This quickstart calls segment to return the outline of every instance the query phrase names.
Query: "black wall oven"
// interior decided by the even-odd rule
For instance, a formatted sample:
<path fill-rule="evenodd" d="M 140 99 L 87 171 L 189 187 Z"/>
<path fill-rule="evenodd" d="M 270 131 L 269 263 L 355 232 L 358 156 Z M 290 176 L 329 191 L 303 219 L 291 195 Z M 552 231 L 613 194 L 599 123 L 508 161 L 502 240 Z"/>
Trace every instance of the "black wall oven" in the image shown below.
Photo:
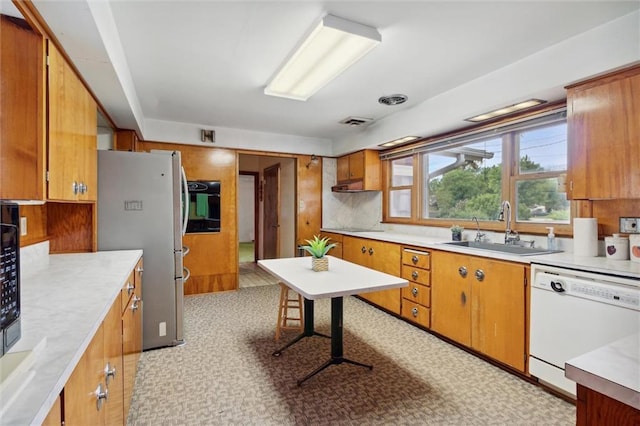
<path fill-rule="evenodd" d="M 4 355 L 19 339 L 21 335 L 20 318 L 20 293 L 19 230 L 19 208 L 17 204 L 0 201 L 1 244 L 0 250 L 0 333 L 2 340 L 0 347 L 0 356 Z"/>
<path fill-rule="evenodd" d="M 189 193 L 189 212 L 186 233 L 195 233 L 220 232 L 221 224 L 221 188 L 220 181 L 209 181 L 200 180 L 196 181 L 188 181 L 187 185 Z"/>

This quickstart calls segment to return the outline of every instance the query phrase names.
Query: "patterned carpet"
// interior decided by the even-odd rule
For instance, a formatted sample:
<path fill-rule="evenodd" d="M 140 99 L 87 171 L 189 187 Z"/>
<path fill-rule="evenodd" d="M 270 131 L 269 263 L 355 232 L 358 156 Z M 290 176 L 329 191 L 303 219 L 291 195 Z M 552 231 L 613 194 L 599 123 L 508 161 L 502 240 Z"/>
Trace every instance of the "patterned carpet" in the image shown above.
<path fill-rule="evenodd" d="M 295 382 L 327 360 L 330 353 L 330 340 L 320 337 L 305 338 L 277 357 L 270 355 L 279 345 L 273 339 L 276 320 L 279 286 L 273 285 L 243 288 L 236 292 L 186 297 L 185 303 L 185 346 L 143 352 L 141 359 L 128 421 L 131 425 L 337 425 L 386 424 L 508 425 L 575 425 L 574 406 L 421 330 L 378 310 L 355 298 L 346 298 L 344 304 L 344 349 L 346 357 L 374 365 L 373 371 L 347 364 L 331 366 L 299 387 Z M 316 301 L 316 330 L 329 334 L 330 300 Z M 286 342 L 292 335 L 286 333 L 280 343 Z"/>

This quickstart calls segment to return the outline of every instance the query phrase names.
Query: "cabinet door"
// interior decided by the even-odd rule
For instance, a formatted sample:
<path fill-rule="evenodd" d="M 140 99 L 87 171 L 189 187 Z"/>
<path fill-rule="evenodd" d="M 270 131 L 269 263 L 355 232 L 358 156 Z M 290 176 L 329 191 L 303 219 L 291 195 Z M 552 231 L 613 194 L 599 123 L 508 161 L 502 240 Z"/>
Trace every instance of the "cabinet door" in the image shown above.
<path fill-rule="evenodd" d="M 348 181 L 350 179 L 349 172 L 349 156 L 344 156 L 337 159 L 337 181 L 340 182 Z"/>
<path fill-rule="evenodd" d="M 567 90 L 569 153 L 569 196 L 574 199 L 620 198 L 637 198 L 638 190 L 640 186 L 640 152 L 638 148 L 640 140 L 640 67 L 571 88 Z"/>
<path fill-rule="evenodd" d="M 472 282 L 471 299 L 472 312 L 471 317 L 471 346 L 478 351 L 519 370 L 524 372 L 525 354 L 525 266 L 486 259 L 475 258 L 472 264 L 473 270 L 469 270 L 469 276 Z"/>
<path fill-rule="evenodd" d="M 27 199 L 38 200 L 44 197 L 43 173 L 44 169 L 43 155 L 44 149 L 43 128 L 41 119 L 44 107 L 43 98 L 43 44 L 42 37 L 34 33 L 23 20 L 0 15 L 0 65 L 2 63 L 0 107 L 0 161 L 0 199 Z"/>
<path fill-rule="evenodd" d="M 138 363 L 142 349 L 142 284 L 143 264 L 141 259 L 136 267 L 134 274 L 135 290 L 122 317 L 123 345 L 123 363 L 124 395 L 123 399 L 124 403 L 124 419 L 126 420 L 130 406 Z"/>
<path fill-rule="evenodd" d="M 365 175 L 365 151 L 360 151 L 349 155 L 349 179 L 357 180 L 364 179 Z"/>
<path fill-rule="evenodd" d="M 104 405 L 105 413 L 105 425 L 124 425 L 123 410 L 123 352 L 122 319 L 121 316 L 121 304 L 120 297 L 117 297 L 112 307 L 103 322 L 104 334 L 104 358 L 105 384 L 108 390 L 108 398 Z"/>
<path fill-rule="evenodd" d="M 97 401 L 97 391 L 99 386 L 104 392 L 104 333 L 102 325 L 96 333 L 71 375 L 64 388 L 64 421 L 66 426 L 104 425 L 104 399 L 100 405 Z"/>
<path fill-rule="evenodd" d="M 431 329 L 466 346 L 471 346 L 471 278 L 473 271 L 472 258 L 467 256 L 435 251 L 432 253 L 431 298 Z"/>
<path fill-rule="evenodd" d="M 322 237 L 326 237 L 330 239 L 330 243 L 335 243 L 338 244 L 327 253 L 330 255 L 339 258 L 343 258 L 343 235 L 341 234 L 326 232 L 322 232 L 321 235 Z"/>
<path fill-rule="evenodd" d="M 48 178 L 48 200 L 97 200 L 97 108 L 95 102 L 73 70 L 53 44 L 48 43 L 49 64 L 48 69 Z"/>

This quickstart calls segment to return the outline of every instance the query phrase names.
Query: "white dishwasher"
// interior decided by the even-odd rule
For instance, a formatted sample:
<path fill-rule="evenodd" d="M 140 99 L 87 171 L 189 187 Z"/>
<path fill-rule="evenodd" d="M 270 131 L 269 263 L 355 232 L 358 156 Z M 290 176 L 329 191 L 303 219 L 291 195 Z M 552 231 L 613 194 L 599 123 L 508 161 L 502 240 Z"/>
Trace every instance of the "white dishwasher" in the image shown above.
<path fill-rule="evenodd" d="M 576 383 L 564 377 L 565 361 L 630 335 L 640 333 L 640 279 L 534 264 L 531 270 L 530 341 L 529 372 L 544 384 L 575 398 L 576 392 Z"/>

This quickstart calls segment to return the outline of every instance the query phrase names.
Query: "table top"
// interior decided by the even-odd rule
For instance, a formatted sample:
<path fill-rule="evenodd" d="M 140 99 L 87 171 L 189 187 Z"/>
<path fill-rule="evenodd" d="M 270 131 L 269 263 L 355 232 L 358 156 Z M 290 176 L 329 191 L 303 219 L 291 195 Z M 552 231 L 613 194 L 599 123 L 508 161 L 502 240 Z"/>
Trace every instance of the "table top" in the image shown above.
<path fill-rule="evenodd" d="M 312 300 L 345 296 L 408 286 L 408 280 L 371 269 L 331 256 L 326 256 L 329 260 L 329 270 L 320 272 L 312 271 L 312 257 L 305 257 L 259 260 L 258 265 L 307 299 Z"/>

